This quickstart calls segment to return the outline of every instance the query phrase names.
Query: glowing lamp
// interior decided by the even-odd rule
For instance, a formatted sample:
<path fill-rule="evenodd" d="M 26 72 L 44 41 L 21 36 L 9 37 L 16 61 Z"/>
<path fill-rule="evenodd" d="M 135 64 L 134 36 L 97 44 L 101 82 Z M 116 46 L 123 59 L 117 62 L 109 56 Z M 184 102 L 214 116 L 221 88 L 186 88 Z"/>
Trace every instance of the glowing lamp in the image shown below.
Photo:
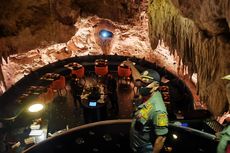
<path fill-rule="evenodd" d="M 29 112 L 39 112 L 40 111 L 45 107 L 41 104 L 35 104 L 31 105 L 28 109 Z"/>
<path fill-rule="evenodd" d="M 113 37 L 113 33 L 107 30 L 103 30 L 105 29 L 101 30 L 99 33 L 99 36 L 104 39 L 111 38 Z"/>
<path fill-rule="evenodd" d="M 178 136 L 176 134 L 172 134 L 172 136 L 174 139 L 178 139 Z"/>

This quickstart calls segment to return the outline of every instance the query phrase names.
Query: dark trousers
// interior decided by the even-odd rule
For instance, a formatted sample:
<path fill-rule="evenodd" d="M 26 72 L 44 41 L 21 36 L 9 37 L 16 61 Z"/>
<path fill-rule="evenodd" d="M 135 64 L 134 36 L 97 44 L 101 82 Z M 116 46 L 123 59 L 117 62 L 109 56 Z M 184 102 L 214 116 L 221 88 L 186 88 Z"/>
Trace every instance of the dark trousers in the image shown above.
<path fill-rule="evenodd" d="M 81 97 L 78 95 L 73 95 L 74 103 L 75 107 L 78 108 L 78 104 L 80 108 L 81 104 Z"/>
<path fill-rule="evenodd" d="M 111 103 L 112 108 L 117 114 L 119 110 L 118 99 L 116 92 L 117 91 L 113 92 L 112 92 L 108 94 L 109 98 L 111 102 Z"/>

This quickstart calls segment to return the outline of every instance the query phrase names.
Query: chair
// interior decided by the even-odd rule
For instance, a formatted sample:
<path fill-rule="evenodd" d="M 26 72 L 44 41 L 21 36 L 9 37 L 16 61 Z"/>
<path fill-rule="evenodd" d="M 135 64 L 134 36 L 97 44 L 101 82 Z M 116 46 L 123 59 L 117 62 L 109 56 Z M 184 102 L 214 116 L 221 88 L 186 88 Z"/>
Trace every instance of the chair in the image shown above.
<path fill-rule="evenodd" d="M 53 81 L 51 85 L 51 88 L 54 90 L 56 90 L 59 96 L 62 96 L 62 91 L 64 88 L 65 92 L 66 93 L 67 93 L 66 84 L 65 77 L 64 76 L 60 76 L 60 78 L 56 80 Z"/>
<path fill-rule="evenodd" d="M 80 79 L 84 77 L 85 73 L 85 70 L 83 66 L 79 68 L 77 68 L 72 70 L 71 73 L 76 75 L 76 77 Z"/>
<path fill-rule="evenodd" d="M 95 66 L 95 73 L 99 76 L 105 76 L 108 72 L 108 65 L 103 65 L 105 66 Z"/>
<path fill-rule="evenodd" d="M 42 101 L 40 102 L 44 102 L 42 103 L 47 104 L 53 101 L 54 99 L 54 94 L 53 89 L 49 87 L 46 92 L 39 95 L 38 99 Z"/>
<path fill-rule="evenodd" d="M 122 84 L 123 81 L 121 80 L 125 80 L 126 85 L 127 84 L 130 84 L 131 79 L 130 78 L 132 72 L 131 71 L 130 67 L 127 66 L 123 64 L 119 64 L 121 65 L 118 65 L 118 70 L 117 68 L 118 76 L 118 82 L 122 81 L 121 82 Z"/>
<path fill-rule="evenodd" d="M 97 59 L 95 62 L 95 68 L 94 66 L 95 71 L 95 75 L 96 74 L 98 78 L 101 78 L 108 74 L 109 70 L 108 69 L 108 65 L 107 60 L 101 59 Z"/>

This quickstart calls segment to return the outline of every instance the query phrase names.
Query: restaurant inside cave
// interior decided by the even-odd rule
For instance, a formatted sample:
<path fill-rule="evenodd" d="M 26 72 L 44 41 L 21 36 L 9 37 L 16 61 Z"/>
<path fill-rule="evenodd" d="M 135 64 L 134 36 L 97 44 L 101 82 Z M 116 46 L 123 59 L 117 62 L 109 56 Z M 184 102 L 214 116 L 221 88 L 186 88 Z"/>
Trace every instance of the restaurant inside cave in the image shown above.
<path fill-rule="evenodd" d="M 0 1 L 0 153 L 116 153 L 120 152 L 133 153 L 230 153 L 230 27 L 230 0 L 214 0 L 204 1 L 188 0 L 184 1 L 178 0 L 25 0 Z"/>

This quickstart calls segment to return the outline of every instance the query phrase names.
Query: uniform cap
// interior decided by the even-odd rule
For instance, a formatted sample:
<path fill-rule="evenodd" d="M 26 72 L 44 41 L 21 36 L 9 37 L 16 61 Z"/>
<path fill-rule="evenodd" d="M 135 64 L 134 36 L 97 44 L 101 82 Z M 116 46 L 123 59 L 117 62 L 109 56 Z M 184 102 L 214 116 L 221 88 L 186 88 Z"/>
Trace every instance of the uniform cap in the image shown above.
<path fill-rule="evenodd" d="M 227 75 L 223 77 L 222 78 L 222 79 L 229 80 L 230 80 L 230 74 L 228 75 Z"/>
<path fill-rule="evenodd" d="M 159 84 L 161 79 L 160 80 L 160 76 L 159 73 L 157 71 L 150 69 L 148 69 L 146 70 L 145 71 L 141 73 L 141 78 L 143 82 L 150 83 L 154 81 L 157 81 Z"/>

